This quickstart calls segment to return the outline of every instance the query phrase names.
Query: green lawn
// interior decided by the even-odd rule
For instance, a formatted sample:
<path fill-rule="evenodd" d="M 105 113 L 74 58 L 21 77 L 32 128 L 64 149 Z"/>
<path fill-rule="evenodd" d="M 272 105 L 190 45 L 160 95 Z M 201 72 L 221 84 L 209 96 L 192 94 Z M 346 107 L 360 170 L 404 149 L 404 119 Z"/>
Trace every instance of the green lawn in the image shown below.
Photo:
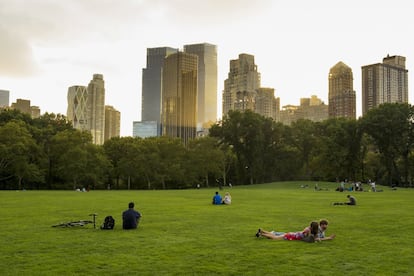
<path fill-rule="evenodd" d="M 414 189 L 392 190 L 386 187 L 377 187 L 384 192 L 351 192 L 357 199 L 358 206 L 332 206 L 333 201 L 346 201 L 347 192 L 335 192 L 335 184 L 319 182 L 319 186 L 330 190 L 313 191 L 314 182 L 308 182 L 310 188 L 300 188 L 302 182 L 281 183 L 234 187 L 229 190 L 233 198 L 233 204 L 229 206 L 212 206 L 210 202 L 216 189 L 153 191 L 93 191 L 86 193 L 70 191 L 0 191 L 1 242 L 0 251 L 0 275 L 215 275 L 414 275 L 413 257 L 414 253 Z M 253 237 L 259 227 L 268 230 L 290 231 L 301 230 L 312 221 L 325 217 L 330 223 L 327 234 L 336 233 L 336 239 L 312 244 L 296 241 L 275 241 Z M 93 225 L 74 228 L 55 228 L 51 226 L 60 222 L 90 218 L 89 213 L 98 213 L 97 221 L 100 226 L 106 215 L 113 215 L 116 221 L 115 231 L 94 230 Z M 127 208 L 128 201 L 134 201 L 137 209 L 143 214 L 139 229 L 130 231 L 122 230 L 121 212 Z"/>

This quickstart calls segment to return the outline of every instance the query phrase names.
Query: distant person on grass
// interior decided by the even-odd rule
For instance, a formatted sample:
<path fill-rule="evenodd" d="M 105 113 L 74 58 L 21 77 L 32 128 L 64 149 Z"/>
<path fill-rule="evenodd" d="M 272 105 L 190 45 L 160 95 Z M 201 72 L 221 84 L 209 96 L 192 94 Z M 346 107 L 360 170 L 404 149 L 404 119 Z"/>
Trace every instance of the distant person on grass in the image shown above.
<path fill-rule="evenodd" d="M 222 202 L 222 204 L 230 205 L 232 200 L 231 196 L 229 192 L 226 192 Z"/>
<path fill-rule="evenodd" d="M 220 193 L 216 191 L 214 196 L 212 200 L 212 204 L 217 205 L 221 205 L 222 203 L 222 198 L 220 194 L 218 194 Z"/>
<path fill-rule="evenodd" d="M 374 182 L 372 182 L 370 183 L 372 192 L 376 192 L 376 183 Z"/>
<path fill-rule="evenodd" d="M 347 202 L 336 202 L 332 204 L 334 205 L 356 205 L 356 198 L 354 196 L 348 195 L 347 196 L 347 197 L 349 201 Z"/>
<path fill-rule="evenodd" d="M 123 223 L 123 229 L 135 229 L 138 227 L 139 221 L 142 216 L 139 212 L 134 209 L 134 205 L 135 206 L 133 202 L 130 202 L 128 206 L 128 210 L 127 210 L 122 213 Z"/>
<path fill-rule="evenodd" d="M 260 228 L 256 234 L 256 237 L 265 237 L 269 239 L 276 240 L 300 240 L 308 242 L 316 242 L 314 241 L 318 239 L 317 238 L 319 228 L 319 224 L 318 223 L 313 221 L 310 225 L 301 231 L 299 232 L 294 232 L 280 233 L 272 231 L 266 231 L 261 229 Z"/>
<path fill-rule="evenodd" d="M 328 221 L 324 219 L 321 219 L 319 222 L 318 232 L 316 241 L 330 240 L 334 239 L 336 235 L 335 234 L 329 235 L 331 236 L 326 237 L 325 232 L 327 229 L 328 225 Z"/>

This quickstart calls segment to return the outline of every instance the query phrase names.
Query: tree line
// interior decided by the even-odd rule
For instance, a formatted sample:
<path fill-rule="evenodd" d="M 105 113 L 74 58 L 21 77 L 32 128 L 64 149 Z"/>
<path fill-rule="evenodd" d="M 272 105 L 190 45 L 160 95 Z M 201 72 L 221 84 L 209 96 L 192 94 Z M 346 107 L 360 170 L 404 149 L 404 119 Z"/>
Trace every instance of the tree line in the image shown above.
<path fill-rule="evenodd" d="M 178 138 L 160 137 L 145 138 L 131 137 L 118 137 L 110 139 L 102 145 L 93 145 L 91 133 L 74 129 L 65 116 L 46 113 L 39 118 L 33 119 L 28 115 L 15 110 L 0 110 L 0 189 L 72 189 L 85 187 L 91 189 L 181 189 L 199 186 L 203 187 L 253 184 L 291 180 L 340 181 L 375 181 L 380 184 L 410 187 L 413 181 L 414 163 L 414 107 L 408 104 L 383 104 L 356 120 L 341 118 L 334 118 L 319 122 L 299 120 L 287 126 L 249 111 L 231 111 L 211 128 L 209 136 L 195 139 L 185 147 Z"/>

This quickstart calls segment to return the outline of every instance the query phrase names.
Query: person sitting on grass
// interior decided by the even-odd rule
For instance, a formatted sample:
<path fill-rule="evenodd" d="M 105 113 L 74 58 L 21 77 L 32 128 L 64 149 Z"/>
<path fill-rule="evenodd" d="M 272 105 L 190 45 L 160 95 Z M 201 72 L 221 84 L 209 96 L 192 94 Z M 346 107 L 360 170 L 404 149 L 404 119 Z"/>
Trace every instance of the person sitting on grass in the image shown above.
<path fill-rule="evenodd" d="M 123 229 L 135 229 L 138 227 L 139 221 L 142 215 L 134 209 L 134 205 L 135 206 L 133 202 L 130 202 L 128 205 L 128 210 L 127 210 L 122 213 L 123 223 Z"/>
<path fill-rule="evenodd" d="M 310 225 L 301 231 L 299 232 L 294 232 L 280 233 L 272 231 L 266 231 L 259 228 L 257 234 L 256 232 L 256 237 L 265 237 L 269 239 L 276 240 L 300 240 L 308 242 L 314 242 L 318 238 L 317 237 L 319 226 L 318 222 L 313 221 Z"/>
<path fill-rule="evenodd" d="M 220 193 L 216 191 L 214 196 L 212 200 L 212 204 L 215 205 L 221 205 L 222 203 L 222 198 L 220 194 L 218 194 Z"/>
<path fill-rule="evenodd" d="M 231 196 L 229 192 L 226 192 L 222 202 L 222 204 L 230 205 L 231 203 Z"/>
<path fill-rule="evenodd" d="M 356 205 L 356 200 L 354 196 L 348 195 L 347 196 L 347 197 L 349 201 L 347 202 L 336 202 L 332 204 L 334 205 Z"/>

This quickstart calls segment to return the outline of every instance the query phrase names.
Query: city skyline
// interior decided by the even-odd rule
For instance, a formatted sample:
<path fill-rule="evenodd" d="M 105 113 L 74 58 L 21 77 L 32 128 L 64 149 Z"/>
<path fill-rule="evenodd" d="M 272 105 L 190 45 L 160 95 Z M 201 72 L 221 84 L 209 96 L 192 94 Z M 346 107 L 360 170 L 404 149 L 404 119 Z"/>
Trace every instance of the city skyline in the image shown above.
<path fill-rule="evenodd" d="M 106 102 L 121 112 L 121 136 L 132 136 L 132 122 L 141 120 L 142 68 L 146 67 L 146 48 L 170 47 L 182 50 L 183 45 L 206 43 L 217 45 L 218 73 L 217 109 L 220 116 L 222 109 L 222 93 L 229 70 L 229 63 L 243 53 L 253 55 L 261 76 L 261 86 L 275 89 L 275 97 L 280 97 L 280 107 L 287 105 L 299 105 L 301 99 L 316 95 L 328 104 L 328 76 L 330 67 L 341 61 L 352 69 L 356 96 L 357 117 L 362 115 L 362 96 L 361 67 L 379 62 L 387 55 L 406 56 L 406 67 L 410 80 L 414 43 L 410 37 L 410 28 L 414 22 L 410 14 L 410 2 L 398 0 L 391 4 L 381 1 L 297 1 L 280 1 L 260 0 L 254 2 L 239 0 L 194 2 L 190 1 L 120 1 L 74 0 L 65 2 L 9 0 L 0 0 L 0 89 L 10 91 L 10 103 L 19 98 L 31 100 L 32 105 L 39 106 L 42 112 L 66 114 L 67 103 L 66 96 L 68 87 L 88 83 L 92 74 L 102 74 L 105 79 Z M 413 104 L 413 97 L 409 84 L 408 103 Z"/>

